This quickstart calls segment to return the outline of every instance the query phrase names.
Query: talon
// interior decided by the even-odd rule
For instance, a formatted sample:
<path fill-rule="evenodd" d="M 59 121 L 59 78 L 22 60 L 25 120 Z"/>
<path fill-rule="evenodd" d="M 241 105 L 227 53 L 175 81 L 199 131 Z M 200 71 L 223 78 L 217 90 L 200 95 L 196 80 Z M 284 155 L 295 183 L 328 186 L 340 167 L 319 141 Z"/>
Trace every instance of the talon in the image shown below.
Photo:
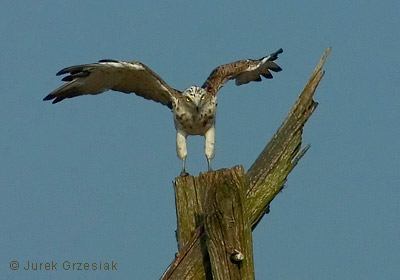
<path fill-rule="evenodd" d="M 213 170 L 211 166 L 211 160 L 207 158 L 208 166 L 208 172 L 214 171 Z"/>
<path fill-rule="evenodd" d="M 186 172 L 186 157 L 182 159 L 182 169 L 180 173 L 180 176 L 187 176 L 190 174 Z"/>

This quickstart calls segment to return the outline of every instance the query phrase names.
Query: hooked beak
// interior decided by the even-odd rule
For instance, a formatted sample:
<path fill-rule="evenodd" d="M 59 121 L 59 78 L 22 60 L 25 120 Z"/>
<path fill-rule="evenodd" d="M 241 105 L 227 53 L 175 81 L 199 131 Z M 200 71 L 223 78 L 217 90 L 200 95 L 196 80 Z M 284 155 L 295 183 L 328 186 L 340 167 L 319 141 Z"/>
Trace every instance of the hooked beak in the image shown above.
<path fill-rule="evenodd" d="M 194 104 L 197 112 L 199 112 L 200 104 L 201 106 L 201 100 L 200 103 L 197 99 L 196 101 L 195 99 Z"/>

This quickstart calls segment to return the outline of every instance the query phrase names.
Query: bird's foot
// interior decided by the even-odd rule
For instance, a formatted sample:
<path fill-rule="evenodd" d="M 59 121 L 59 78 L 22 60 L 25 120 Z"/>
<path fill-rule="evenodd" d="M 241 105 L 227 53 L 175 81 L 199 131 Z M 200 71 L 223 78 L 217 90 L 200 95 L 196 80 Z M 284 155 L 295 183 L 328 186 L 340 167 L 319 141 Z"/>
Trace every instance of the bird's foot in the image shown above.
<path fill-rule="evenodd" d="M 211 166 L 211 162 L 212 161 L 208 160 L 208 172 L 212 172 L 213 170 L 213 168 Z"/>
<path fill-rule="evenodd" d="M 187 170 L 184 169 L 180 172 L 180 176 L 186 177 L 184 176 L 189 176 L 189 173 L 185 171 Z"/>

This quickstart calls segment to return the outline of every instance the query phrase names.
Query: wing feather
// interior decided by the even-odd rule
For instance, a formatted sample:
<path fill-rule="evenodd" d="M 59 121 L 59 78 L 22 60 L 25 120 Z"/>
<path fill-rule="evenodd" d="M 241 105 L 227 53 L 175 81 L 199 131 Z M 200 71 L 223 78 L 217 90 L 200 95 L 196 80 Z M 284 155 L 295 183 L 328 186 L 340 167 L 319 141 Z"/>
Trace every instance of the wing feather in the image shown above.
<path fill-rule="evenodd" d="M 236 85 L 246 84 L 252 81 L 258 82 L 262 80 L 261 75 L 265 78 L 270 79 L 273 77 L 270 71 L 277 72 L 282 70 L 274 61 L 278 58 L 278 54 L 282 53 L 284 51 L 280 49 L 275 52 L 269 55 L 258 60 L 250 60 L 250 59 L 238 61 L 220 66 L 213 70 L 212 72 L 205 82 L 202 87 L 210 93 L 215 95 L 222 86 L 229 80 L 235 80 Z"/>
<path fill-rule="evenodd" d="M 97 63 L 72 66 L 60 70 L 56 75 L 63 75 L 68 74 L 61 80 L 67 82 L 46 96 L 43 100 L 53 100 L 53 104 L 65 99 L 83 95 L 96 95 L 108 90 L 112 90 L 127 93 L 134 93 L 139 96 L 162 104 L 170 107 L 173 99 L 180 92 L 172 88 L 166 83 L 154 72 L 148 67 L 142 63 L 138 62 L 126 62 L 106 59 L 108 60 L 101 60 Z"/>

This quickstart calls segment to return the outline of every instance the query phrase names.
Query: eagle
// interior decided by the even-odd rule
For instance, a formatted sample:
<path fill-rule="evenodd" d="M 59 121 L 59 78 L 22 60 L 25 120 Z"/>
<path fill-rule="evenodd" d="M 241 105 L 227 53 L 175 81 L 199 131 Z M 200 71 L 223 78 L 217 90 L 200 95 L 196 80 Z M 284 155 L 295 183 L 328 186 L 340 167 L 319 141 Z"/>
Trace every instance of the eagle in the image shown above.
<path fill-rule="evenodd" d="M 128 62 L 110 59 L 101 60 L 95 63 L 72 66 L 60 70 L 56 75 L 66 75 L 62 80 L 64 84 L 47 95 L 43 100 L 52 100 L 53 104 L 69 98 L 85 95 L 95 95 L 110 90 L 126 93 L 133 93 L 146 99 L 155 101 L 171 109 L 173 113 L 174 124 L 176 129 L 176 143 L 177 155 L 182 161 L 182 169 L 180 175 L 189 175 L 186 171 L 187 145 L 187 135 L 202 135 L 205 139 L 205 153 L 208 165 L 208 170 L 212 171 L 211 162 L 214 156 L 215 132 L 215 125 L 217 106 L 217 93 L 228 80 L 235 80 L 236 85 L 242 85 L 254 81 L 258 82 L 262 80 L 261 76 L 269 80 L 273 77 L 270 71 L 277 72 L 283 70 L 274 62 L 284 50 L 280 49 L 260 59 L 245 59 L 219 66 L 213 70 L 202 86 L 190 86 L 182 92 L 169 86 L 161 77 L 144 64 L 140 62 Z"/>

